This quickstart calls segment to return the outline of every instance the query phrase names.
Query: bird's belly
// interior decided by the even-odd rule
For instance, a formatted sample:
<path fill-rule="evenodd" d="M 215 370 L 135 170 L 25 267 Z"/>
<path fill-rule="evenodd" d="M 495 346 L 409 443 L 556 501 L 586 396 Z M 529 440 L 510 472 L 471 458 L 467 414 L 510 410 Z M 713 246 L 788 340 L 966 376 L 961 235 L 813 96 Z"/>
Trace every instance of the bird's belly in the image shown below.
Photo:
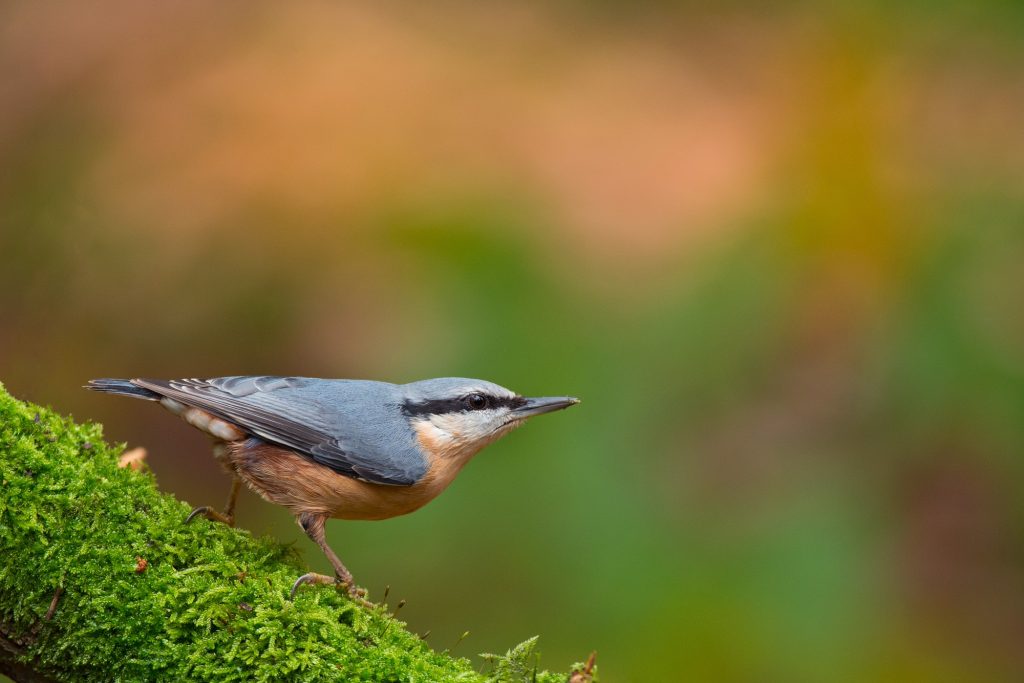
<path fill-rule="evenodd" d="M 288 507 L 295 515 L 305 512 L 320 513 L 343 519 L 378 520 L 410 513 L 426 504 L 444 490 L 461 468 L 461 464 L 438 459 L 421 480 L 412 486 L 392 486 L 370 483 L 347 477 L 294 452 L 264 443 L 235 442 L 228 457 L 236 472 L 248 486 L 266 500 Z"/>

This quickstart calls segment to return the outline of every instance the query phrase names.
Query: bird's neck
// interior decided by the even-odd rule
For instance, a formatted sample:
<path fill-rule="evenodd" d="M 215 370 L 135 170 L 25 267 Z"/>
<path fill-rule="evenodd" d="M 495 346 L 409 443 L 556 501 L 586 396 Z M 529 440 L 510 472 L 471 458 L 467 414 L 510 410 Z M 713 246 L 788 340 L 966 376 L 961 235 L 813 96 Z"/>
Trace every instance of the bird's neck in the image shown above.
<path fill-rule="evenodd" d="M 437 461 L 445 461 L 459 469 L 494 439 L 476 438 L 463 432 L 451 421 L 442 416 L 429 416 L 431 417 L 414 421 L 413 426 L 419 445 L 427 455 L 432 464 Z"/>

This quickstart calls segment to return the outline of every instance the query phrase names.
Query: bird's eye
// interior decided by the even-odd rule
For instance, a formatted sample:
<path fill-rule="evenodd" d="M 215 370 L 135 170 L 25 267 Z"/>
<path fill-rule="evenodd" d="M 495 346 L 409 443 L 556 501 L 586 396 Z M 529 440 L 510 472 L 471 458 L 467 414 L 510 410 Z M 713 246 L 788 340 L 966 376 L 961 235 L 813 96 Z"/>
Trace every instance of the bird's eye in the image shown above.
<path fill-rule="evenodd" d="M 487 407 L 489 403 L 487 397 L 482 394 L 474 393 L 466 397 L 466 403 L 469 408 L 473 410 L 481 410 Z"/>

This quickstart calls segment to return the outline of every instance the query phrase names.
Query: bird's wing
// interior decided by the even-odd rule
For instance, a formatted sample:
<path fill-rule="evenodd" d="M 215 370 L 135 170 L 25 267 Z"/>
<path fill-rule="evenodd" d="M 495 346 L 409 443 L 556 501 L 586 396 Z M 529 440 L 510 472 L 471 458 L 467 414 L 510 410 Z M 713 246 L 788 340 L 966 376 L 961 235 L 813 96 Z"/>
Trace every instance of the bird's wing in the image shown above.
<path fill-rule="evenodd" d="M 260 438 L 303 454 L 341 474 L 375 483 L 405 486 L 414 484 L 426 473 L 427 465 L 421 453 L 409 442 L 361 436 L 358 431 L 369 427 L 359 424 L 358 416 L 345 420 L 343 405 L 339 416 L 336 406 L 327 406 L 323 393 L 311 383 L 330 381 L 291 377 L 256 376 L 174 380 L 134 379 L 133 383 L 184 404 L 202 409 L 241 427 Z"/>

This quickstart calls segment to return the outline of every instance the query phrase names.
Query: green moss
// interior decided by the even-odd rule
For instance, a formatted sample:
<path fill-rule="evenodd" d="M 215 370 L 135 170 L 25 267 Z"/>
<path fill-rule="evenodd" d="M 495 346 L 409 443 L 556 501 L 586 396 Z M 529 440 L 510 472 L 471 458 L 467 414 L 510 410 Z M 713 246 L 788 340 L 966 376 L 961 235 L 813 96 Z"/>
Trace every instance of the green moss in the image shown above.
<path fill-rule="evenodd" d="M 99 425 L 79 425 L 50 411 L 15 400 L 0 387 L 0 580 L 0 636 L 22 648 L 18 660 L 59 680 L 94 681 L 289 681 L 535 681 L 546 683 L 566 680 L 566 675 L 537 672 L 532 640 L 493 660 L 493 673 L 479 674 L 468 660 L 436 652 L 381 607 L 371 609 L 352 602 L 339 591 L 321 588 L 300 591 L 293 602 L 287 598 L 291 583 L 304 569 L 293 551 L 275 541 L 217 524 L 182 524 L 189 506 L 157 490 L 153 476 L 117 466 L 121 448 L 105 443 Z M 51 620 L 44 619 L 58 588 L 63 591 Z"/>

